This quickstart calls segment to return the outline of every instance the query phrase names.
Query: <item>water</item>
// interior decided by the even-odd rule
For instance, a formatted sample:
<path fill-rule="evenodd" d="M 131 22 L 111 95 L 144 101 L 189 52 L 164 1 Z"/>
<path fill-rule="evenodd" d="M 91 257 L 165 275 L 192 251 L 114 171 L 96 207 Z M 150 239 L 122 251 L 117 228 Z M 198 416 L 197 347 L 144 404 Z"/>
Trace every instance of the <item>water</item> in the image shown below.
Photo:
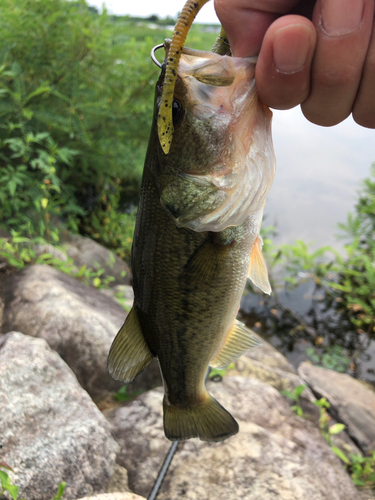
<path fill-rule="evenodd" d="M 321 364 L 327 368 L 331 368 L 346 372 L 354 376 L 365 380 L 375 385 L 375 334 L 371 339 L 365 334 L 359 335 L 355 330 L 348 319 L 337 313 L 331 308 L 326 308 L 326 303 L 317 301 L 316 297 L 324 297 L 313 281 L 309 280 L 290 291 L 276 289 L 270 297 L 250 289 L 246 290 L 241 302 L 240 318 L 248 327 L 252 328 L 277 349 L 284 354 L 297 369 L 300 363 L 308 359 L 307 350 L 313 348 L 315 354 L 326 355 L 316 364 Z"/>
<path fill-rule="evenodd" d="M 335 127 L 327 128 L 317 126 L 310 123 L 304 118 L 299 108 L 288 111 L 274 111 L 273 134 L 277 165 L 275 180 L 265 206 L 265 220 L 263 225 L 275 225 L 277 230 L 276 243 L 293 244 L 298 238 L 312 243 L 312 249 L 322 246 L 330 245 L 340 251 L 343 243 L 334 236 L 338 234 L 337 223 L 346 221 L 347 213 L 353 210 L 357 197 L 357 192 L 361 181 L 369 175 L 370 166 L 375 160 L 375 131 L 360 127 L 350 118 Z M 291 336 L 290 332 L 296 325 L 296 321 L 285 313 L 278 311 L 274 303 L 267 303 L 263 294 L 247 294 L 242 299 L 241 309 L 242 319 L 251 327 L 258 325 L 257 331 L 274 346 L 284 353 L 291 363 L 296 367 L 307 358 L 306 349 L 314 345 L 315 339 L 305 332 Z M 303 321 L 311 323 L 312 319 L 309 315 L 312 304 L 311 296 L 314 290 L 314 284 L 308 282 L 290 293 L 278 292 L 281 305 L 299 315 Z M 360 358 L 358 362 L 356 375 L 375 383 L 375 341 L 372 341 Z M 336 333 L 336 342 L 355 350 L 354 343 L 364 341 L 357 335 L 344 334 L 344 325 L 337 324 Z M 322 313 L 318 311 L 322 325 L 326 319 Z M 329 338 L 331 345 L 335 343 L 335 337 L 333 333 Z M 272 321 L 272 314 L 281 316 L 278 320 Z"/>
<path fill-rule="evenodd" d="M 277 164 L 276 176 L 265 206 L 266 225 L 276 225 L 278 233 L 277 243 L 292 243 L 297 239 L 302 239 L 307 242 L 314 242 L 314 246 L 332 245 L 338 249 L 343 245 L 334 237 L 338 232 L 336 227 L 338 222 L 345 222 L 348 211 L 353 209 L 356 199 L 356 193 L 362 179 L 368 176 L 370 167 L 375 160 L 375 131 L 361 127 L 350 118 L 335 127 L 327 128 L 314 125 L 307 121 L 298 107 L 288 111 L 274 111 L 273 135 Z"/>

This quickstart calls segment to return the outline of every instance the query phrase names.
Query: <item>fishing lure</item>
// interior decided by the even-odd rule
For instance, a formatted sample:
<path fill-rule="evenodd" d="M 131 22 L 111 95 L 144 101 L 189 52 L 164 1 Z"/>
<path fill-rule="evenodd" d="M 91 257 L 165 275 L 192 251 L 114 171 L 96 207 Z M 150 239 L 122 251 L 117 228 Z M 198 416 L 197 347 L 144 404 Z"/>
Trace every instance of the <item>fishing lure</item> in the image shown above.
<path fill-rule="evenodd" d="M 174 131 L 172 112 L 173 97 L 179 62 L 181 57 L 181 53 L 191 26 L 200 9 L 209 1 L 207 0 L 188 0 L 184 6 L 175 27 L 170 46 L 166 68 L 163 88 L 157 121 L 158 135 L 161 146 L 165 154 L 169 153 Z"/>

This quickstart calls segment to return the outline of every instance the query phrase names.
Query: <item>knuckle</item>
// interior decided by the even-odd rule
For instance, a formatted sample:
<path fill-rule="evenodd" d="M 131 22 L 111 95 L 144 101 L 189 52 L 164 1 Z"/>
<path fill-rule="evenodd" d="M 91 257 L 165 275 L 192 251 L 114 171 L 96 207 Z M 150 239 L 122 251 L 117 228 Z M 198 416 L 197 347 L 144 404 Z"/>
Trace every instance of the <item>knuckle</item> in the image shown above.
<path fill-rule="evenodd" d="M 351 66 L 346 66 L 346 67 L 338 69 L 333 68 L 328 71 L 315 72 L 315 76 L 313 73 L 313 82 L 318 86 L 333 90 L 339 88 L 344 88 L 353 86 L 358 84 L 359 76 L 358 68 Z"/>

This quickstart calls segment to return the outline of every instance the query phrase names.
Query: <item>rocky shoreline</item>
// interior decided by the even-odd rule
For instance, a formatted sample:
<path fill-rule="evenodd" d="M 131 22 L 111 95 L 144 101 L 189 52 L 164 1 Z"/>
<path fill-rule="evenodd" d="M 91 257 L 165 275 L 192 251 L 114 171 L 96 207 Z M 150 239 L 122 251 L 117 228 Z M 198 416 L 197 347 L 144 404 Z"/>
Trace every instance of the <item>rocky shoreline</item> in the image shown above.
<path fill-rule="evenodd" d="M 131 303 L 131 289 L 124 279 L 123 268 L 119 262 L 114 288 L 105 291 L 91 288 L 53 268 L 42 265 L 30 266 L 19 272 L 0 276 L 0 461 L 8 463 L 15 471 L 9 474 L 13 483 L 19 486 L 20 497 L 30 500 L 49 500 L 55 495 L 60 481 L 67 482 L 63 500 L 83 498 L 94 500 L 134 500 L 147 497 L 170 445 L 162 430 L 162 388 L 157 363 L 152 363 L 128 389 L 128 393 L 145 391 L 129 402 L 117 403 L 112 395 L 122 386 L 107 375 L 106 360 L 111 343 L 127 314 L 115 297 L 121 292 L 129 307 Z M 230 411 L 240 424 L 240 433 L 222 443 L 208 443 L 192 440 L 180 444 L 158 498 L 162 500 L 190 499 L 309 500 L 361 500 L 374 498 L 372 491 L 358 491 L 343 465 L 319 431 L 319 410 L 312 402 L 324 396 L 330 403 L 330 424 L 337 422 L 345 424 L 345 430 L 336 435 L 334 444 L 347 452 L 364 454 L 375 449 L 375 394 L 371 387 L 346 375 L 304 363 L 297 370 L 266 341 L 262 346 L 241 357 L 220 382 L 208 382 L 210 392 Z M 280 391 L 292 391 L 300 385 L 307 385 L 299 401 L 306 418 L 297 416 L 291 409 L 291 403 Z M 70 247 L 70 254 L 83 263 L 82 248 L 89 254 L 99 252 L 100 245 L 79 239 L 74 242 L 77 251 Z"/>

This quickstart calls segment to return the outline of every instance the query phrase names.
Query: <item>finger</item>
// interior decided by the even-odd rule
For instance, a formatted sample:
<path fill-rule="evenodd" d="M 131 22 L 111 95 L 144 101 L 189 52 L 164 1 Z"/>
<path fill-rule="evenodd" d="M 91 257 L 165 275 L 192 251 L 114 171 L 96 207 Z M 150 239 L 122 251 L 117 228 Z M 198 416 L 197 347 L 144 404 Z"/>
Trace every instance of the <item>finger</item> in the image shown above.
<path fill-rule="evenodd" d="M 233 55 L 239 57 L 253 56 L 258 54 L 261 46 L 264 35 L 271 24 L 279 15 L 287 12 L 297 4 L 299 0 L 215 0 L 215 9 L 218 17 L 225 31 L 229 41 Z"/>
<path fill-rule="evenodd" d="M 360 125 L 370 128 L 375 128 L 375 25 L 372 32 L 372 36 L 366 58 L 358 93 L 354 104 L 353 115 L 354 120 Z"/>
<path fill-rule="evenodd" d="M 276 20 L 267 31 L 263 41 L 256 68 L 256 84 L 261 101 L 271 107 L 279 109 L 289 109 L 301 103 L 308 97 L 310 89 L 310 70 L 316 42 L 316 31 L 314 25 L 306 18 L 294 15 L 289 15 Z"/>
<path fill-rule="evenodd" d="M 362 69 L 365 59 L 371 33 L 373 17 L 374 0 L 318 0 L 314 12 L 313 21 L 317 31 L 317 43 L 312 66 L 312 74 L 310 95 L 301 106 L 303 112 L 307 119 L 314 123 L 325 126 L 335 125 L 350 115 L 360 82 Z"/>

